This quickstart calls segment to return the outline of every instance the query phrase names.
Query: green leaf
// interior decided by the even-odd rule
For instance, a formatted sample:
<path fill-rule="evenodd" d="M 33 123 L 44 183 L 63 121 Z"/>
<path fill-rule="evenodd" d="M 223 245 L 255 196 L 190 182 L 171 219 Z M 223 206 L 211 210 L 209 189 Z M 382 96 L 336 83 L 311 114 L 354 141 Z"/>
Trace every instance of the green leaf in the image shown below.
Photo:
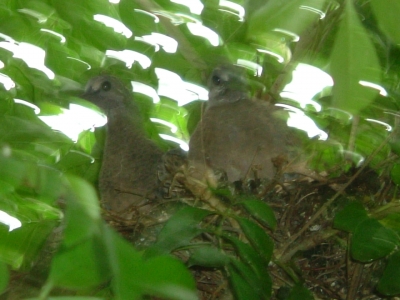
<path fill-rule="evenodd" d="M 49 277 L 52 283 L 58 286 L 70 288 L 85 288 L 95 286 L 106 281 L 106 280 L 110 278 L 109 267 L 104 245 L 100 238 L 92 238 L 84 241 L 71 247 L 66 246 L 64 243 L 58 253 L 54 256 Z"/>
<path fill-rule="evenodd" d="M 14 186 L 19 185 L 26 171 L 26 167 L 24 163 L 20 162 L 9 157 L 5 157 L 2 155 L 0 155 L 0 175 L 1 181 L 4 186 L 9 185 L 8 189 L 0 190 L 0 192 L 12 191 Z"/>
<path fill-rule="evenodd" d="M 259 296 L 249 283 L 241 275 L 236 269 L 230 266 L 228 268 L 230 284 L 236 297 L 235 298 L 239 300 L 254 299 L 260 299 Z"/>
<path fill-rule="evenodd" d="M 382 225 L 393 230 L 400 236 L 400 213 L 393 213 L 389 214 L 382 219 L 379 220 Z"/>
<path fill-rule="evenodd" d="M 266 4 L 256 12 L 252 16 L 249 21 L 249 25 L 248 36 L 251 37 L 260 32 L 266 32 L 277 29 L 285 30 L 286 32 L 290 32 L 294 35 L 300 35 L 309 26 L 320 18 L 320 15 L 316 12 L 320 11 L 322 13 L 326 10 L 327 1 L 303 0 L 282 1 L 274 0 Z M 303 9 L 302 7 L 309 7 L 310 10 Z"/>
<path fill-rule="evenodd" d="M 400 164 L 396 164 L 398 163 L 394 164 L 391 170 L 391 174 L 390 172 L 391 178 L 396 185 L 399 185 L 400 183 Z"/>
<path fill-rule="evenodd" d="M 37 104 L 40 109 L 40 116 L 49 116 L 58 115 L 63 113 L 63 111 L 62 107 L 51 103 L 46 102 L 42 102 Z"/>
<path fill-rule="evenodd" d="M 195 291 L 195 283 L 190 273 L 182 263 L 175 258 L 164 256 L 158 256 L 160 257 L 155 257 L 145 262 L 145 268 L 144 268 L 138 272 L 136 280 L 139 281 L 141 277 L 145 281 L 143 284 L 146 288 L 146 294 L 149 293 L 156 296 L 165 298 L 186 300 L 187 299 L 197 299 Z"/>
<path fill-rule="evenodd" d="M 314 300 L 314 297 L 312 293 L 305 287 L 302 284 L 298 283 L 292 289 L 287 299 L 285 300 Z"/>
<path fill-rule="evenodd" d="M 140 6 L 134 1 L 120 1 L 120 15 L 125 25 L 129 27 L 133 31 L 136 36 L 150 35 L 153 32 L 157 32 L 157 24 L 153 16 L 144 11 L 142 11 Z"/>
<path fill-rule="evenodd" d="M 94 158 L 87 154 L 79 151 L 74 150 L 70 150 L 66 155 L 64 155 L 57 165 L 61 169 L 65 172 L 67 172 L 72 173 L 70 172 L 76 169 L 87 169 L 90 165 L 90 164 L 94 162 Z"/>
<path fill-rule="evenodd" d="M 400 138 L 395 136 L 393 136 L 393 137 L 389 142 L 388 144 L 390 145 L 391 151 L 398 155 L 400 154 Z"/>
<path fill-rule="evenodd" d="M 42 143 L 47 146 L 51 146 L 51 149 L 58 149 L 64 145 L 72 145 L 72 141 L 62 134 L 55 132 L 35 117 L 35 120 L 25 120 L 24 118 L 13 116 L 2 116 L 2 120 L 0 123 L 0 136 L 2 136 L 3 142 L 9 143 L 12 147 L 16 147 L 19 149 L 26 149 L 30 150 L 34 149 L 34 141 L 38 144 Z M 48 152 L 45 156 L 49 156 Z"/>
<path fill-rule="evenodd" d="M 68 49 L 65 45 L 61 45 L 57 42 L 53 42 L 48 45 L 46 53 L 46 65 L 58 74 L 64 76 L 68 78 L 74 78 L 85 72 L 88 66 L 83 61 L 79 59 L 79 55 L 70 49 Z M 61 109 L 59 109 L 57 114 L 57 108 L 56 106 L 52 108 L 53 112 L 53 116 L 62 113 Z M 50 113 L 49 107 L 45 107 L 44 112 Z M 64 67 L 68 64 L 68 68 Z"/>
<path fill-rule="evenodd" d="M 67 195 L 67 207 L 66 216 L 65 216 L 67 225 L 65 231 L 65 245 L 69 246 L 91 237 L 93 235 L 99 234 L 99 231 L 101 222 L 100 209 L 96 193 L 93 187 L 78 177 L 68 176 L 69 193 Z"/>
<path fill-rule="evenodd" d="M 112 273 L 112 287 L 115 295 L 115 299 L 142 299 L 143 295 L 153 295 L 164 298 L 179 299 L 197 299 L 195 292 L 195 286 L 194 281 L 189 272 L 181 262 L 171 257 L 154 257 L 148 260 L 144 260 L 140 254 L 128 243 L 107 227 L 104 234 L 110 266 Z"/>
<path fill-rule="evenodd" d="M 267 286 L 270 293 L 272 289 L 272 283 L 268 271 L 268 262 L 265 261 L 263 257 L 260 256 L 254 248 L 247 244 L 234 237 L 224 236 L 224 238 L 231 242 L 235 248 L 242 262 L 250 267 L 253 271 L 255 275 L 259 278 L 266 280 Z"/>
<path fill-rule="evenodd" d="M 237 299 L 267 299 L 270 297 L 272 284 L 269 276 L 260 278 L 256 276 L 251 268 L 245 264 L 232 258 L 231 263 L 228 267 L 229 277 L 230 282 L 234 292 L 237 296 Z"/>
<path fill-rule="evenodd" d="M 261 256 L 266 262 L 269 262 L 271 258 L 274 245 L 272 240 L 258 225 L 251 221 L 243 218 L 237 218 L 236 220 L 238 221 L 246 237 L 250 242 L 254 248 Z"/>
<path fill-rule="evenodd" d="M 107 227 L 103 235 L 106 249 L 107 247 L 107 254 L 111 272 L 113 278 L 111 284 L 116 299 L 139 299 L 142 291 L 138 286 L 138 282 L 136 282 L 136 270 L 141 270 L 143 266 L 142 258 L 141 254 L 134 250 L 127 242 L 123 240 L 114 232 Z"/>
<path fill-rule="evenodd" d="M 400 2 L 396 0 L 388 0 L 382 1 L 376 0 L 372 0 L 371 3 L 373 11 L 378 21 L 378 25 L 381 30 L 396 44 L 400 44 L 400 32 L 398 29 L 398 17 L 400 14 Z"/>
<path fill-rule="evenodd" d="M 215 2 L 216 5 L 206 5 L 202 13 L 202 20 L 204 25 L 212 29 L 217 32 L 223 40 L 228 41 L 243 39 L 245 34 L 246 30 L 245 22 L 238 22 L 238 18 L 236 10 L 231 11 L 227 6 L 224 10 L 218 9 L 219 5 Z"/>
<path fill-rule="evenodd" d="M 331 59 L 331 75 L 333 76 L 335 84 L 333 88 L 333 105 L 337 108 L 348 111 L 351 113 L 357 113 L 362 109 L 372 102 L 372 101 L 378 94 L 377 90 L 360 85 L 360 81 L 364 81 L 379 84 L 381 76 L 379 61 L 374 47 L 360 21 L 351 1 L 346 1 L 344 15 L 340 25 L 333 49 Z"/>
<path fill-rule="evenodd" d="M 66 2 L 53 1 L 53 5 L 59 15 L 66 21 L 72 25 L 74 35 L 78 38 L 90 44 L 94 44 L 99 48 L 105 50 L 111 45 L 113 45 L 113 49 L 116 50 L 122 49 L 126 43 L 127 38 L 120 33 L 115 32 L 112 28 L 108 27 L 102 23 L 95 20 L 94 16 L 102 15 L 119 21 L 119 17 L 116 9 L 109 1 L 103 0 L 84 2 L 77 0 L 74 0 Z M 81 28 L 78 31 L 77 28 Z"/>
<path fill-rule="evenodd" d="M 182 246 L 189 244 L 191 240 L 203 231 L 199 225 L 199 224 L 204 218 L 212 213 L 212 212 L 205 210 L 192 207 L 185 207 L 172 216 L 165 225 L 158 236 L 158 241 L 146 252 L 150 255 L 155 253 L 166 254 Z"/>
<path fill-rule="evenodd" d="M 46 165 L 40 165 L 32 164 L 27 171 L 26 178 L 26 184 L 32 186 L 37 193 L 41 195 L 41 200 L 49 204 L 54 204 L 54 202 L 65 194 L 65 190 L 64 179 L 61 172 L 54 168 L 50 167 Z"/>
<path fill-rule="evenodd" d="M 358 225 L 369 218 L 365 209 L 361 203 L 357 202 L 350 202 L 345 208 L 337 213 L 334 219 L 334 227 L 338 229 L 350 232 L 354 232 Z"/>
<path fill-rule="evenodd" d="M 0 226 L 0 260 L 5 262 L 15 269 L 25 270 L 30 269 L 47 238 L 57 223 L 54 220 L 34 221 L 30 223 L 23 220 L 22 226 L 10 232 L 8 228 L 2 224 Z"/>
<path fill-rule="evenodd" d="M 8 9 L 9 14 L 7 15 L 3 14 L 1 15 L 3 23 L 0 26 L 0 31 L 5 32 L 13 38 L 13 39 L 18 40 L 22 39 L 27 40 L 31 40 L 34 33 L 37 29 L 37 25 L 35 26 L 29 26 L 24 17 L 24 15 L 20 14 L 16 14 Z"/>
<path fill-rule="evenodd" d="M 87 131 L 84 131 L 79 134 L 78 143 L 87 153 L 91 153 L 92 149 L 94 146 L 96 142 L 95 134 L 89 130 L 85 130 Z"/>
<path fill-rule="evenodd" d="M 9 274 L 8 269 L 6 264 L 1 261 L 0 262 L 0 294 L 7 288 L 9 280 Z"/>
<path fill-rule="evenodd" d="M 238 205 L 242 206 L 248 211 L 251 216 L 264 225 L 267 226 L 272 229 L 275 229 L 277 223 L 276 220 L 273 210 L 264 202 L 260 200 L 256 199 L 254 200 L 245 200 L 238 203 Z"/>
<path fill-rule="evenodd" d="M 229 257 L 225 254 L 220 251 L 220 250 L 210 246 L 200 246 L 195 248 L 191 252 L 191 254 L 187 264 L 189 267 L 194 266 L 199 266 L 219 268 L 225 266 L 229 261 Z"/>
<path fill-rule="evenodd" d="M 386 296 L 395 295 L 400 293 L 400 280 L 399 282 L 400 274 L 400 251 L 397 251 L 389 257 L 389 259 L 383 274 L 378 283 L 377 288 L 379 292 Z"/>
<path fill-rule="evenodd" d="M 399 245 L 399 238 L 395 232 L 382 226 L 376 219 L 367 219 L 358 225 L 352 237 L 350 250 L 353 258 L 362 262 L 370 262 L 374 260 L 382 258 L 390 254 L 395 249 L 396 245 Z"/>

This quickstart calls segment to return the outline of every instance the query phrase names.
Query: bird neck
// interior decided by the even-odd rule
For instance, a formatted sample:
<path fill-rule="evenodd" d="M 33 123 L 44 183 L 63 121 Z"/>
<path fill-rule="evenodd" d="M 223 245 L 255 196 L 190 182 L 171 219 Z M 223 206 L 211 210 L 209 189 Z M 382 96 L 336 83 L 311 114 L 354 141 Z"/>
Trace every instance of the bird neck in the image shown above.
<path fill-rule="evenodd" d="M 139 139 L 145 138 L 145 130 L 143 124 L 143 120 L 140 114 L 138 109 L 133 110 L 125 108 L 116 108 L 109 111 L 107 115 L 108 120 L 107 125 L 107 136 L 106 143 L 114 143 L 114 141 L 124 141 L 124 144 L 133 144 Z M 118 145 L 119 147 L 123 147 L 123 145 Z"/>
<path fill-rule="evenodd" d="M 231 92 L 221 95 L 218 96 L 214 95 L 210 95 L 210 98 L 207 104 L 207 109 L 212 107 L 221 106 L 227 106 L 231 107 L 235 105 L 240 105 L 244 102 L 250 101 L 249 96 L 245 93 L 241 91 L 231 91 Z"/>

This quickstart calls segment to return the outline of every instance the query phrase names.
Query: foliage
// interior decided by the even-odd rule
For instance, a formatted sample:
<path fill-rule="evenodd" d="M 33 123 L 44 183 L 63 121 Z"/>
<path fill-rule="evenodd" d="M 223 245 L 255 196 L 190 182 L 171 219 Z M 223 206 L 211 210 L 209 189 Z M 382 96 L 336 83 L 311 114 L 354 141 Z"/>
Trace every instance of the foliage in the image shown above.
<path fill-rule="evenodd" d="M 271 281 L 267 271 L 267 267 L 271 257 L 273 248 L 273 243 L 270 237 L 255 223 L 249 220 L 233 215 L 225 215 L 225 217 L 229 217 L 236 221 L 245 234 L 251 244 L 246 244 L 230 233 L 220 228 L 216 228 L 207 221 L 204 225 L 200 227 L 198 222 L 211 215 L 210 211 L 187 207 L 172 216 L 160 233 L 157 242 L 151 247 L 148 250 L 149 255 L 156 253 L 167 253 L 184 249 L 189 249 L 189 256 L 188 265 L 193 266 L 197 265 L 209 267 L 224 267 L 227 271 L 236 296 L 240 299 L 247 297 L 255 299 L 261 299 L 268 298 L 271 292 Z M 205 243 L 200 240 L 197 242 L 191 242 L 197 237 L 206 232 L 219 240 L 219 244 L 225 245 L 221 249 L 213 248 L 213 242 Z M 238 257 L 233 256 L 233 248 L 237 251 Z"/>
<path fill-rule="evenodd" d="M 9 0 L 0 2 L 0 162 L 0 211 L 21 222 L 21 227 L 3 222 L 0 213 L 0 291 L 7 291 L 7 285 L 15 270 L 28 271 L 40 252 L 48 236 L 61 228 L 64 238 L 52 261 L 50 273 L 43 275 L 47 282 L 37 294 L 43 299 L 59 286 L 104 299 L 111 293 L 118 299 L 137 299 L 147 295 L 175 299 L 195 299 L 194 284 L 189 272 L 182 263 L 169 256 L 171 252 L 188 251 L 186 265 L 222 269 L 238 299 L 268 299 L 272 292 L 271 278 L 267 268 L 271 260 L 280 265 L 279 256 L 273 254 L 274 243 L 268 233 L 278 226 L 271 208 L 263 202 L 253 199 L 235 199 L 227 211 L 211 211 L 187 206 L 174 215 L 164 226 L 156 243 L 143 254 L 137 251 L 107 226 L 101 218 L 94 187 L 99 166 L 97 159 L 102 155 L 94 142 L 101 140 L 99 132 L 83 131 L 76 144 L 61 133 L 51 129 L 39 119 L 32 108 L 13 99 L 21 99 L 40 108 L 40 116 L 57 115 L 72 102 L 93 108 L 78 97 L 87 79 L 102 72 L 113 74 L 125 81 L 144 84 L 150 93 L 135 91 L 134 95 L 144 114 L 149 135 L 164 148 L 171 147 L 159 139 L 158 134 L 165 134 L 186 141 L 200 116 L 201 102 L 180 103 L 178 99 L 199 98 L 188 83 L 203 87 L 207 73 L 217 64 L 226 61 L 245 64 L 251 73 L 253 94 L 267 99 L 267 92 L 276 98 L 290 80 L 297 62 L 307 63 L 329 73 L 335 82 L 334 87 L 319 91 L 305 105 L 287 97 L 279 101 L 299 109 L 329 135 L 329 141 L 311 141 L 306 151 L 312 153 L 310 165 L 318 172 L 326 171 L 331 178 L 349 170 L 352 163 L 367 163 L 379 174 L 390 174 L 394 184 L 400 183 L 397 133 L 389 133 L 395 126 L 399 100 L 399 54 L 400 32 L 397 25 L 400 8 L 397 0 L 370 0 L 218 1 L 191 1 L 203 5 L 202 11 L 168 0 L 122 0 L 117 4 L 106 1 Z M 352 258 L 362 263 L 380 260 L 388 263 L 379 276 L 378 291 L 384 295 L 400 294 L 399 267 L 399 239 L 400 227 L 397 194 L 393 195 L 392 202 L 368 205 L 361 194 L 335 216 L 335 228 L 352 235 L 349 250 Z M 282 299 L 312 299 L 310 293 L 296 276 L 291 276 L 294 284 Z M 212 217 L 235 224 L 245 239 L 207 221 Z M 218 33 L 216 39 L 207 39 L 197 31 L 202 26 Z M 108 17 L 122 23 L 124 29 L 116 29 L 101 22 Z M 150 116 L 169 122 L 178 128 L 175 133 L 167 126 L 149 121 Z M 205 243 L 195 240 L 203 235 L 211 236 L 214 243 Z M 173 84 L 173 96 L 162 93 L 162 87 Z M 169 71 L 169 81 L 160 78 L 159 69 Z M 387 92 L 368 86 L 364 82 L 377 84 Z M 93 290 L 110 282 L 109 286 L 96 294 Z M 387 159 L 394 164 L 387 172 Z M 170 50 L 176 41 L 177 51 Z M 33 57 L 33 61 L 25 60 L 26 55 Z M 243 17 L 240 6 L 247 12 Z"/>

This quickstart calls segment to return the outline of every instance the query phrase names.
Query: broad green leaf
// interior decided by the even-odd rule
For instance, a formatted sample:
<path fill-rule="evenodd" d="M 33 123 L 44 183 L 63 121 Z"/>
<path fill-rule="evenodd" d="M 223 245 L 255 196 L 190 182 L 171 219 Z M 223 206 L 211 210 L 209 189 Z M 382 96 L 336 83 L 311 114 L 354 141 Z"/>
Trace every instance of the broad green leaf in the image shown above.
<path fill-rule="evenodd" d="M 63 110 L 61 106 L 46 102 L 44 102 L 37 105 L 40 109 L 40 116 L 47 116 L 58 115 L 63 113 Z"/>
<path fill-rule="evenodd" d="M 13 147 L 17 147 L 20 149 L 34 149 L 31 144 L 34 142 L 43 142 L 53 147 L 53 149 L 57 149 L 64 145 L 72 145 L 72 141 L 64 135 L 56 132 L 51 129 L 46 125 L 36 118 L 33 120 L 25 120 L 22 118 L 14 116 L 2 116 L 2 119 L 0 123 L 0 135 L 3 139 L 3 143 L 5 142 L 9 143 Z M 46 153 L 47 157 L 50 154 Z"/>
<path fill-rule="evenodd" d="M 292 289 L 287 299 L 285 300 L 313 300 L 315 299 L 312 293 L 305 287 L 301 284 L 296 284 Z"/>
<path fill-rule="evenodd" d="M 53 257 L 49 278 L 53 285 L 70 288 L 85 288 L 92 287 L 107 281 L 110 277 L 109 266 L 103 241 L 98 237 L 93 236 L 72 246 L 62 244 L 60 249 L 57 254 Z M 86 225 L 81 224 L 81 228 Z"/>
<path fill-rule="evenodd" d="M 400 274 L 400 250 L 390 256 L 385 269 L 382 276 L 379 281 L 377 287 L 378 291 L 384 295 L 388 296 L 395 295 L 400 293 L 400 280 L 399 282 Z"/>
<path fill-rule="evenodd" d="M 393 231 L 384 227 L 376 219 L 367 219 L 358 225 L 352 237 L 350 250 L 353 258 L 362 262 L 370 262 L 377 259 L 380 259 L 390 254 L 399 244 L 399 236 Z"/>
<path fill-rule="evenodd" d="M 214 247 L 208 246 L 199 246 L 194 248 L 191 252 L 190 258 L 187 262 L 188 267 L 195 266 L 200 266 L 217 268 L 224 267 L 229 261 L 229 257 L 218 249 Z"/>
<path fill-rule="evenodd" d="M 208 5 L 203 9 L 202 14 L 202 18 L 203 24 L 218 33 L 224 41 L 234 41 L 243 40 L 246 32 L 246 27 L 244 22 L 239 21 L 241 17 L 237 15 L 237 11 L 235 10 L 230 11 L 230 7 L 225 7 L 223 10 L 219 9 L 218 10 L 219 6 L 217 2 L 214 3 L 218 5 Z"/>
<path fill-rule="evenodd" d="M 145 267 L 137 273 L 137 281 L 140 278 L 147 281 L 142 283 L 146 288 L 146 294 L 150 294 L 165 298 L 178 299 L 184 300 L 188 299 L 197 299 L 195 291 L 195 283 L 190 273 L 181 261 L 174 258 L 166 256 L 158 256 L 145 261 Z"/>
<path fill-rule="evenodd" d="M 274 245 L 272 240 L 258 225 L 251 221 L 243 218 L 236 218 L 243 231 L 246 237 L 250 242 L 254 248 L 261 256 L 266 262 L 270 261 Z"/>
<path fill-rule="evenodd" d="M 15 40 L 19 40 L 22 39 L 27 42 L 30 41 L 35 41 L 34 37 L 34 33 L 35 33 L 39 26 L 35 24 L 35 25 L 31 26 L 27 21 L 26 23 L 25 15 L 12 12 L 9 9 L 7 14 L 3 13 L 0 15 L 2 20 L 0 27 L 0 32 L 5 33 L 10 36 Z"/>
<path fill-rule="evenodd" d="M 339 211 L 336 215 L 334 219 L 334 227 L 338 229 L 350 232 L 354 232 L 359 224 L 364 221 L 369 219 L 366 211 L 362 204 L 358 202 L 351 202 L 345 206 L 343 210 Z"/>
<path fill-rule="evenodd" d="M 396 163 L 397 164 L 394 164 L 392 168 L 390 173 L 391 177 L 391 178 L 396 185 L 399 185 L 400 183 L 400 164 Z"/>
<path fill-rule="evenodd" d="M 14 194 L 13 198 L 11 195 L 5 196 L 8 200 L 11 200 L 16 207 L 14 211 L 9 211 L 11 212 L 24 224 L 34 224 L 39 222 L 50 221 L 59 221 L 62 219 L 63 215 L 62 211 L 42 201 L 37 200 L 33 198 L 27 197 L 22 198 L 18 195 Z M 1 203 L 0 208 L 3 208 L 3 203 Z"/>
<path fill-rule="evenodd" d="M 379 220 L 382 225 L 393 230 L 400 236 L 400 213 L 393 213 L 389 214 L 382 219 Z"/>
<path fill-rule="evenodd" d="M 361 154 L 365 156 L 370 156 L 384 141 L 387 136 L 388 132 L 382 131 L 384 130 L 379 131 L 375 130 L 369 128 L 368 130 L 364 130 L 364 132 L 360 132 L 356 141 L 356 148 L 360 150 Z M 388 157 L 391 150 L 388 144 L 384 147 L 374 156 L 370 164 L 372 168 Z"/>
<path fill-rule="evenodd" d="M 1 181 L 5 184 L 9 184 L 10 186 L 11 187 L 6 189 L 10 191 L 10 188 L 14 187 L 17 185 L 19 185 L 26 172 L 26 165 L 23 163 L 13 159 L 13 158 L 9 157 L 5 157 L 2 155 L 0 155 L 0 175 Z M 0 190 L 1 194 L 2 190 Z M 6 190 L 3 191 L 6 192 Z"/>
<path fill-rule="evenodd" d="M 258 199 L 252 200 L 248 199 L 250 200 L 245 200 L 239 203 L 238 204 L 244 207 L 249 213 L 249 214 L 261 223 L 266 226 L 270 227 L 271 229 L 275 229 L 276 225 L 276 219 L 273 210 L 264 202 Z"/>
<path fill-rule="evenodd" d="M 237 296 L 238 299 L 268 299 L 270 296 L 272 283 L 271 282 L 269 276 L 265 278 L 260 278 L 256 276 L 251 268 L 245 264 L 232 258 L 231 263 L 228 267 L 229 277 L 231 284 L 232 288 Z M 252 295 L 257 295 L 256 297 L 242 298 L 245 295 L 249 296 Z M 238 276 L 232 278 L 232 274 L 237 274 Z M 236 281 L 241 278 L 240 282 Z"/>
<path fill-rule="evenodd" d="M 4 262 L 0 261 L 0 294 L 5 290 L 8 284 L 9 280 L 9 274 L 7 266 Z"/>
<path fill-rule="evenodd" d="M 146 260 L 129 244 L 110 229 L 106 228 L 104 234 L 108 257 L 112 274 L 112 287 L 115 295 L 115 299 L 142 299 L 143 295 L 155 295 L 162 298 L 181 299 L 197 299 L 194 292 L 195 286 L 194 281 L 189 272 L 182 263 L 171 257 L 159 256 Z"/>
<path fill-rule="evenodd" d="M 324 143 L 314 143 L 313 147 L 315 148 L 315 155 L 311 159 L 309 163 L 310 168 L 319 172 L 323 172 L 336 166 L 341 166 L 343 170 L 347 165 L 343 163 L 342 146 L 337 144 L 328 142 L 329 141 L 324 141 Z M 335 130 L 341 128 L 336 124 L 338 126 L 334 126 Z M 331 174 L 329 175 L 333 176 L 336 174 Z M 354 162 L 356 165 L 357 161 Z"/>
<path fill-rule="evenodd" d="M 71 173 L 73 171 L 78 172 L 79 169 L 87 169 L 90 164 L 94 162 L 94 158 L 91 156 L 85 153 L 79 151 L 73 150 L 71 150 L 65 155 L 63 157 L 57 164 L 59 168 L 65 172 Z"/>
<path fill-rule="evenodd" d="M 281 32 L 271 31 L 266 32 L 263 31 L 256 34 L 258 35 L 251 34 L 250 38 L 253 44 L 257 45 L 257 48 L 263 50 L 267 53 L 274 53 L 274 56 L 269 57 L 271 62 L 278 65 L 279 68 L 279 63 L 288 63 L 292 57 L 292 53 L 290 48 L 288 44 L 288 40 L 282 37 L 283 36 Z M 236 60 L 244 55 L 238 52 L 239 57 L 236 57 Z M 271 76 L 272 74 L 268 74 L 271 78 L 272 81 L 275 77 Z M 268 59 L 268 56 L 265 58 Z M 279 60 L 276 59 L 279 58 Z"/>
<path fill-rule="evenodd" d="M 38 13 L 37 18 L 42 17 L 47 18 L 54 14 L 54 10 L 52 7 L 41 1 L 35 0 L 21 0 L 20 2 L 19 0 L 19 5 L 24 8 L 36 11 Z"/>
<path fill-rule="evenodd" d="M 95 136 L 94 133 L 89 130 L 87 130 L 82 132 L 81 132 L 78 139 L 78 143 L 87 153 L 91 153 L 92 150 L 96 142 Z"/>
<path fill-rule="evenodd" d="M 67 176 L 68 186 L 70 188 L 69 193 L 67 197 L 72 203 L 80 205 L 84 213 L 88 214 L 91 219 L 96 220 L 100 220 L 100 209 L 98 203 L 97 195 L 92 185 L 89 184 L 85 181 L 78 177 L 72 176 Z"/>
<path fill-rule="evenodd" d="M 400 138 L 395 136 L 389 141 L 388 145 L 389 144 L 391 149 L 395 154 L 399 155 L 400 153 Z"/>
<path fill-rule="evenodd" d="M 134 32 L 135 36 L 140 36 L 151 35 L 152 32 L 157 32 L 157 25 L 158 27 L 156 16 L 148 13 L 147 11 L 143 11 L 140 5 L 139 5 L 134 1 L 121 0 L 120 5 L 120 15 L 123 22 L 127 26 Z"/>
<path fill-rule="evenodd" d="M 72 26 L 75 37 L 89 44 L 95 45 L 97 48 L 106 50 L 111 44 L 114 50 L 122 50 L 126 42 L 127 38 L 120 33 L 114 31 L 114 29 L 107 26 L 98 19 L 99 16 L 115 19 L 114 22 L 119 21 L 119 17 L 116 9 L 109 1 L 103 0 L 84 2 L 77 0 L 67 1 L 69 2 L 52 1 L 53 5 L 57 12 L 65 21 L 69 22 Z"/>
<path fill-rule="evenodd" d="M 46 53 L 46 65 L 58 74 L 67 78 L 75 78 L 80 75 L 87 70 L 88 64 L 82 61 L 77 53 L 71 49 L 68 48 L 64 45 L 62 45 L 58 42 L 53 42 L 48 45 Z M 67 64 L 70 67 L 65 68 Z M 55 110 L 53 114 L 57 114 Z"/>
<path fill-rule="evenodd" d="M 277 31 L 279 30 L 289 32 L 288 40 L 295 39 L 295 37 L 303 33 L 304 30 L 314 22 L 318 20 L 325 11 L 327 7 L 328 1 L 302 0 L 285 1 L 273 0 L 266 4 L 256 12 L 254 13 L 249 21 L 249 25 L 248 36 L 251 37 L 260 32 L 264 33 L 273 30 Z"/>
<path fill-rule="evenodd" d="M 5 262 L 15 269 L 19 269 L 24 271 L 30 269 L 32 265 L 35 261 L 40 250 L 51 232 L 56 226 L 57 222 L 53 220 L 43 220 L 41 221 L 35 220 L 31 223 L 25 221 L 20 228 L 9 231 L 9 228 L 1 224 L 0 227 L 0 260 Z"/>
<path fill-rule="evenodd" d="M 225 236 L 223 237 L 233 244 L 236 250 L 238 255 L 243 263 L 247 264 L 251 268 L 252 268 L 255 273 L 260 278 L 269 278 L 268 269 L 268 264 L 262 256 L 250 245 L 245 243 L 234 237 L 230 236 Z"/>
<path fill-rule="evenodd" d="M 266 293 L 271 293 L 272 287 L 272 282 L 268 272 L 268 262 L 265 261 L 263 257 L 260 256 L 254 248 L 247 244 L 234 237 L 224 236 L 227 240 L 231 242 L 236 250 L 241 261 L 252 269 L 256 277 L 261 279 L 264 281 L 265 289 Z"/>
<path fill-rule="evenodd" d="M 136 278 L 136 271 L 144 268 L 141 254 L 132 248 L 133 247 L 123 240 L 114 232 L 107 227 L 103 235 L 107 254 L 107 258 L 109 263 L 112 276 L 112 280 L 111 285 L 116 299 L 140 299 L 141 293 L 144 291 L 137 285 Z"/>
<path fill-rule="evenodd" d="M 93 187 L 83 180 L 77 177 L 67 176 L 69 190 L 67 196 L 67 208 L 65 217 L 66 221 L 65 238 L 65 245 L 68 247 L 99 234 L 100 226 L 101 222 L 100 209 L 96 193 Z"/>
<path fill-rule="evenodd" d="M 332 53 L 330 68 L 335 84 L 333 88 L 333 105 L 337 108 L 353 113 L 357 113 L 371 103 L 378 94 L 377 90 L 360 84 L 364 82 L 376 84 L 380 83 L 381 74 L 379 61 L 374 47 L 366 31 L 362 25 L 354 8 L 352 1 L 346 1 L 344 15 L 339 27 Z"/>
<path fill-rule="evenodd" d="M 35 189 L 35 191 L 41 195 L 41 200 L 51 205 L 57 200 L 65 194 L 65 188 L 64 179 L 61 172 L 55 168 L 45 165 L 38 165 L 40 166 L 34 165 L 30 165 L 26 175 L 28 177 L 25 182 Z"/>
<path fill-rule="evenodd" d="M 373 11 L 378 21 L 378 25 L 383 32 L 390 37 L 393 42 L 400 45 L 400 32 L 398 29 L 398 17 L 400 13 L 400 2 L 396 0 L 388 0 L 382 1 L 376 0 L 372 0 L 371 3 Z"/>
<path fill-rule="evenodd" d="M 158 236 L 158 241 L 148 250 L 148 254 L 153 253 L 166 254 L 182 246 L 189 244 L 191 240 L 203 231 L 199 224 L 206 217 L 212 213 L 209 211 L 188 206 L 179 211 L 172 216 L 165 225 Z"/>
<path fill-rule="evenodd" d="M 15 188 L 14 185 L 11 184 L 0 179 L 0 194 L 8 194 L 14 192 Z"/>
<path fill-rule="evenodd" d="M 236 297 L 235 298 L 239 300 L 254 299 L 259 299 L 259 296 L 245 279 L 236 269 L 230 266 L 228 268 L 230 284 L 233 291 Z"/>

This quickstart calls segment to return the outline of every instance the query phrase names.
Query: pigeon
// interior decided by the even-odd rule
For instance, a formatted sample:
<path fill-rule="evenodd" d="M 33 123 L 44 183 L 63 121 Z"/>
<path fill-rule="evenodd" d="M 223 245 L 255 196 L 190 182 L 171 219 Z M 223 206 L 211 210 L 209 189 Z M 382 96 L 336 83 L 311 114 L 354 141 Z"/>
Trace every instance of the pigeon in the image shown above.
<path fill-rule="evenodd" d="M 87 84 L 83 98 L 93 103 L 103 110 L 107 117 L 106 136 L 99 179 L 99 190 L 102 203 L 105 207 L 123 218 L 133 218 L 134 214 L 148 209 L 148 201 L 155 198 L 157 194 L 158 182 L 157 176 L 158 168 L 163 152 L 155 143 L 146 136 L 143 119 L 138 108 L 129 91 L 119 79 L 105 74 L 91 79 Z"/>
<path fill-rule="evenodd" d="M 239 67 L 232 65 L 223 65 L 214 69 L 209 79 L 208 85 L 209 89 L 209 100 L 199 122 L 190 139 L 188 159 L 193 176 L 200 178 L 211 169 L 225 172 L 229 182 L 242 181 L 248 179 L 272 179 L 278 166 L 287 161 L 289 138 L 287 126 L 281 115 L 283 111 L 271 104 L 250 97 L 245 74 Z"/>

